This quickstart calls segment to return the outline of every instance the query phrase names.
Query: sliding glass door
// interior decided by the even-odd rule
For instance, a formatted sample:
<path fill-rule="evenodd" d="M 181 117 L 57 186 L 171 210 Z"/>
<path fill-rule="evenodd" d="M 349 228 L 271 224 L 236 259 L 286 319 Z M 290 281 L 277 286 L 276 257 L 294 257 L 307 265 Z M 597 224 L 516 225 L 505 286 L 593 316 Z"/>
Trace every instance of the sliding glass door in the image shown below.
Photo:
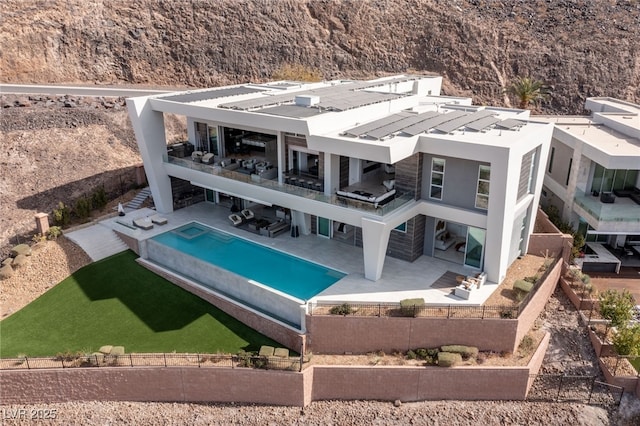
<path fill-rule="evenodd" d="M 317 217 L 317 234 L 320 236 L 327 238 L 331 238 L 331 220 L 326 218 L 321 217 Z"/>
<path fill-rule="evenodd" d="M 465 254 L 464 265 L 480 270 L 482 270 L 485 238 L 486 236 L 486 230 L 472 227 L 468 227 L 465 249 Z"/>

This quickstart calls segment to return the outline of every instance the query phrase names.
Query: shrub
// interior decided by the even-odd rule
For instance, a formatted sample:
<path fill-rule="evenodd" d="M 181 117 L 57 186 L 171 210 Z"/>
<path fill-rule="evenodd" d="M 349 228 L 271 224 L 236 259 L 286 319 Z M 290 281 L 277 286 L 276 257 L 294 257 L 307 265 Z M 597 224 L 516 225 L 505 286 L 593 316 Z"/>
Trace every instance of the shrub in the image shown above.
<path fill-rule="evenodd" d="M 51 226 L 47 232 L 47 238 L 50 240 L 56 240 L 61 234 L 62 236 L 62 231 L 61 227 L 57 226 Z"/>
<path fill-rule="evenodd" d="M 476 357 L 478 353 L 478 348 L 469 346 L 459 345 L 445 345 L 440 348 L 442 352 L 458 353 L 465 359 Z"/>
<path fill-rule="evenodd" d="M 530 282 L 525 280 L 516 280 L 513 286 L 514 290 L 516 291 L 520 291 L 525 293 L 529 293 L 533 288 L 534 284 Z"/>
<path fill-rule="evenodd" d="M 619 327 L 626 325 L 633 317 L 633 312 L 635 304 L 633 295 L 626 289 L 621 292 L 610 289 L 600 294 L 599 300 L 600 312 L 604 318 L 610 320 L 612 326 Z"/>
<path fill-rule="evenodd" d="M 451 367 L 462 361 L 462 357 L 459 353 L 443 352 L 439 352 L 437 357 L 438 361 L 438 365 L 444 367 Z"/>
<path fill-rule="evenodd" d="M 101 186 L 92 193 L 91 200 L 91 204 L 94 209 L 102 210 L 106 206 L 108 201 L 104 186 Z"/>
<path fill-rule="evenodd" d="M 478 364 L 482 364 L 486 361 L 487 357 L 487 354 L 483 352 L 481 352 L 477 355 L 476 360 L 476 361 Z"/>
<path fill-rule="evenodd" d="M 354 313 L 354 309 L 347 303 L 340 304 L 342 305 L 332 307 L 329 312 L 333 315 L 341 315 L 345 316 Z"/>
<path fill-rule="evenodd" d="M 530 283 L 535 284 L 539 279 L 538 275 L 534 275 L 532 276 L 528 276 L 524 278 L 524 281 L 526 281 Z"/>
<path fill-rule="evenodd" d="M 74 208 L 74 212 L 77 217 L 81 220 L 86 220 L 90 216 L 91 212 L 91 201 L 87 198 L 83 197 L 76 200 Z"/>
<path fill-rule="evenodd" d="M 33 238 L 32 236 L 32 241 L 37 244 L 37 243 L 41 242 L 46 241 L 46 236 L 45 234 L 41 234 L 37 233 L 39 234 L 34 234 Z"/>
<path fill-rule="evenodd" d="M 535 347 L 535 342 L 533 338 L 531 336 L 525 335 L 522 339 L 519 345 L 519 349 L 523 355 L 527 355 L 531 353 Z"/>
<path fill-rule="evenodd" d="M 58 226 L 63 227 L 67 226 L 70 222 L 70 210 L 63 202 L 59 202 L 58 207 L 54 209 L 52 213 L 54 224 Z"/>
<path fill-rule="evenodd" d="M 626 325 L 619 327 L 617 332 L 612 339 L 614 348 L 619 355 L 640 355 L 640 324 L 637 323 L 630 326 Z"/>
<path fill-rule="evenodd" d="M 418 307 L 423 306 L 425 302 L 423 298 L 416 298 L 412 299 L 404 299 L 400 301 L 400 310 L 403 316 L 415 316 L 417 306 Z"/>
<path fill-rule="evenodd" d="M 505 319 L 512 319 L 516 317 L 516 316 L 513 309 L 512 309 L 507 308 L 503 309 L 499 312 L 500 316 L 500 318 Z"/>
<path fill-rule="evenodd" d="M 408 350 L 406 354 L 407 359 L 411 360 L 415 360 L 417 358 L 416 353 L 412 350 Z"/>

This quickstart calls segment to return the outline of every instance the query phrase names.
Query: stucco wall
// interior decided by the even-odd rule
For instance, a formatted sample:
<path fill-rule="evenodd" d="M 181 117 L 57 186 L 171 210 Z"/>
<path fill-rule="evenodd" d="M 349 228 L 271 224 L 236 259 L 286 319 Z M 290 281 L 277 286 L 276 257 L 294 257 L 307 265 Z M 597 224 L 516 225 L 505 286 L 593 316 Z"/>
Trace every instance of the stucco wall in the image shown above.
<path fill-rule="evenodd" d="M 279 405 L 304 405 L 303 382 L 305 375 L 299 373 L 248 369 L 202 368 L 109 368 L 79 368 L 48 370 L 0 371 L 0 399 L 3 404 L 14 404 L 60 402 L 86 400 L 151 401 L 180 401 L 203 402 L 208 401 L 257 403 Z"/>
<path fill-rule="evenodd" d="M 557 284 L 562 271 L 562 261 L 558 261 L 548 275 L 546 279 L 538 288 L 535 295 L 521 312 L 518 318 L 518 327 L 515 345 L 513 350 L 514 352 L 521 339 L 524 337 L 534 324 L 535 321 L 544 308 L 546 303 L 555 290 Z"/>
<path fill-rule="evenodd" d="M 339 399 L 394 400 L 410 401 L 452 399 L 461 400 L 525 400 L 531 376 L 537 373 L 548 345 L 549 337 L 548 333 L 527 367 L 461 367 L 453 368 L 431 367 L 313 366 L 300 373 L 238 368 L 155 367 L 81 368 L 38 370 L 0 370 L 0 401 L 5 404 L 30 404 L 56 402 L 98 400 L 148 401 L 233 402 L 278 405 L 307 406 L 313 400 Z"/>
<path fill-rule="evenodd" d="M 450 344 L 459 344 L 477 346 L 480 350 L 513 351 L 517 328 L 517 320 L 501 319 L 425 318 L 363 317 L 347 316 L 307 316 L 307 341 L 308 349 L 315 353 L 342 354 L 346 352 L 357 353 L 364 353 L 381 350 L 388 353 L 419 348 L 430 348 Z"/>

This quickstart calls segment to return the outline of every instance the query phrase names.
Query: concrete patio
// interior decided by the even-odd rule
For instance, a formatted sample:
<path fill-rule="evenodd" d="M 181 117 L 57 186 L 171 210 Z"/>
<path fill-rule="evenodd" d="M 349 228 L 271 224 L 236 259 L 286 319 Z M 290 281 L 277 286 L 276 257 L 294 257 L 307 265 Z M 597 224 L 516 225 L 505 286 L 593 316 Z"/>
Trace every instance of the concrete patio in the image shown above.
<path fill-rule="evenodd" d="M 228 218 L 230 211 L 226 208 L 203 202 L 163 215 L 169 222 L 165 225 L 155 225 L 150 230 L 134 229 L 121 223 L 131 224 L 133 220 L 145 218 L 158 214 L 153 210 L 145 208 L 127 213 L 125 217 L 114 217 L 101 222 L 100 226 L 106 226 L 123 234 L 141 241 L 191 222 L 196 221 L 252 241 L 308 260 L 344 272 L 348 275 L 313 298 L 311 302 L 352 302 L 381 303 L 398 302 L 403 299 L 412 298 L 423 298 L 427 304 L 437 304 L 473 306 L 481 305 L 492 293 L 498 287 L 497 283 L 488 282 L 479 289 L 474 289 L 468 300 L 455 296 L 445 289 L 430 288 L 448 270 L 464 276 L 474 272 L 458 264 L 430 257 L 423 256 L 412 262 L 386 257 L 382 278 L 376 282 L 365 279 L 362 249 L 348 244 L 314 235 L 304 235 L 294 238 L 288 233 L 272 238 L 235 227 Z M 246 260 L 250 267 L 250 259 Z"/>

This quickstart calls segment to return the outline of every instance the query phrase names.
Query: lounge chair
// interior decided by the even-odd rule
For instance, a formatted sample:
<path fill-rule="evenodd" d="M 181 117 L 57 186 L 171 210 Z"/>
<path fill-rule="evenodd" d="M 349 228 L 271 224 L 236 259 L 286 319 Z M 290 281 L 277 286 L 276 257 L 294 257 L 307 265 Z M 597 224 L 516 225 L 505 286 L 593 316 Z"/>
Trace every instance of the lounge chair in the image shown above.
<path fill-rule="evenodd" d="M 248 209 L 245 209 L 241 211 L 241 213 L 245 220 L 251 220 L 255 218 L 254 212 L 252 210 Z"/>
<path fill-rule="evenodd" d="M 201 162 L 205 164 L 212 164 L 214 161 L 214 154 L 212 153 L 207 153 L 203 155 L 201 159 Z"/>
<path fill-rule="evenodd" d="M 135 226 L 144 230 L 149 230 L 153 228 L 153 224 L 151 220 L 150 219 L 145 217 L 146 218 L 142 218 L 133 220 L 133 223 Z"/>
<path fill-rule="evenodd" d="M 159 225 L 164 225 L 168 223 L 168 220 L 164 217 L 163 217 L 156 214 L 149 217 L 152 223 Z"/>
<path fill-rule="evenodd" d="M 232 214 L 227 217 L 232 221 L 233 226 L 238 226 L 243 223 L 243 220 L 241 216 L 235 213 Z"/>

